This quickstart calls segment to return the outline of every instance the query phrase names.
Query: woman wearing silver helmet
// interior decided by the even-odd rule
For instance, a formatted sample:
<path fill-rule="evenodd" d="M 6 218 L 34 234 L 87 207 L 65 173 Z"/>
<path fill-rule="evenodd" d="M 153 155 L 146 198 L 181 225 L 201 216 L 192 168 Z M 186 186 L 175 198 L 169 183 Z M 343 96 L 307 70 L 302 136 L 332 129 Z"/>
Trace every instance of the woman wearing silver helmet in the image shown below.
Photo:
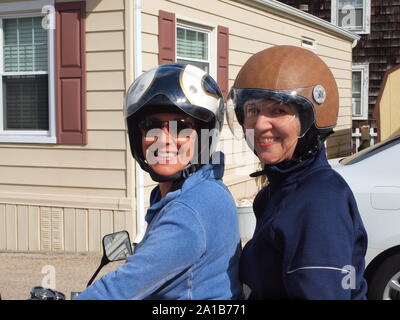
<path fill-rule="evenodd" d="M 125 99 L 125 112 L 132 155 L 139 164 L 158 184 L 151 193 L 146 219 L 148 226 L 142 241 L 135 246 L 134 254 L 128 258 L 126 263 L 97 281 L 76 298 L 80 299 L 236 299 L 241 297 L 242 291 L 238 271 L 240 240 L 234 200 L 221 180 L 224 170 L 223 154 L 214 152 L 223 122 L 223 98 L 216 82 L 202 70 L 192 65 L 166 64 L 145 72 L 130 86 Z"/>
<path fill-rule="evenodd" d="M 331 134 L 336 124 L 339 106 L 338 89 L 331 71 L 319 57 L 309 50 L 292 46 L 277 46 L 257 53 L 248 60 L 239 72 L 231 90 L 228 100 L 228 121 L 234 133 L 245 133 L 247 142 L 264 166 L 263 170 L 251 176 L 266 175 L 269 183 L 257 194 L 253 206 L 257 221 L 253 238 L 245 245 L 240 261 L 241 280 L 250 288 L 250 299 L 365 299 L 366 283 L 363 277 L 367 237 L 353 194 L 347 184 L 327 163 L 324 139 Z"/>

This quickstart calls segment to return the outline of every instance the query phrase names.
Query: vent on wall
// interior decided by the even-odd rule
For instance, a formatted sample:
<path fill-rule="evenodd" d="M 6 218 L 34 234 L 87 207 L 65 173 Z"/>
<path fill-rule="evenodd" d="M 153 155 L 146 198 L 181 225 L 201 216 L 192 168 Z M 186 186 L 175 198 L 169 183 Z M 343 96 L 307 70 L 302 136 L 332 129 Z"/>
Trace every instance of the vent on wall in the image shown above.
<path fill-rule="evenodd" d="M 303 36 L 301 38 L 301 46 L 307 48 L 312 49 L 316 49 L 316 40 L 309 37 Z"/>
<path fill-rule="evenodd" d="M 40 222 L 41 244 L 41 251 L 63 251 L 63 210 L 60 208 L 40 207 Z"/>

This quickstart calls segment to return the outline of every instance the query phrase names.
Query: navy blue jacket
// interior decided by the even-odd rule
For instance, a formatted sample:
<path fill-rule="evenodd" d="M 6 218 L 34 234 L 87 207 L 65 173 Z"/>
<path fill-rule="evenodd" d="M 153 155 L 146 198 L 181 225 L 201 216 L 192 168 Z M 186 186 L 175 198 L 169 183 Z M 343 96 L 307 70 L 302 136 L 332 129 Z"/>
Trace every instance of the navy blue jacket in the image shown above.
<path fill-rule="evenodd" d="M 269 185 L 261 190 L 255 198 L 253 206 L 257 222 L 253 237 L 244 247 L 240 262 L 240 278 L 251 290 L 250 299 L 365 299 L 367 287 L 363 274 L 365 265 L 364 259 L 367 246 L 367 236 L 352 192 L 342 177 L 331 168 L 327 161 L 324 146 L 315 156 L 287 169 L 281 169 L 276 166 L 267 166 L 266 169 Z"/>

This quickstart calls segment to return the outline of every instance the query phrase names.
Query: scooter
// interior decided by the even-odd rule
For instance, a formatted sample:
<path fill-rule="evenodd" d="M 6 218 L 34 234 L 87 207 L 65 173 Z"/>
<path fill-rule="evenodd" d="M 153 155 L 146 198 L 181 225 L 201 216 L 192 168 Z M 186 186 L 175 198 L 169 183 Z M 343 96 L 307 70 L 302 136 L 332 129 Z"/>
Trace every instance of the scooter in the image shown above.
<path fill-rule="evenodd" d="M 118 261 L 122 260 L 126 260 L 129 255 L 132 255 L 132 247 L 129 235 L 127 231 L 122 231 L 110 234 L 104 236 L 102 240 L 103 251 L 103 255 L 99 266 L 87 284 L 88 288 L 92 283 L 102 268 L 110 262 Z M 34 286 L 31 291 L 28 300 L 65 300 L 65 295 L 61 292 L 39 286 Z M 81 292 L 71 292 L 71 300 L 75 298 Z"/>

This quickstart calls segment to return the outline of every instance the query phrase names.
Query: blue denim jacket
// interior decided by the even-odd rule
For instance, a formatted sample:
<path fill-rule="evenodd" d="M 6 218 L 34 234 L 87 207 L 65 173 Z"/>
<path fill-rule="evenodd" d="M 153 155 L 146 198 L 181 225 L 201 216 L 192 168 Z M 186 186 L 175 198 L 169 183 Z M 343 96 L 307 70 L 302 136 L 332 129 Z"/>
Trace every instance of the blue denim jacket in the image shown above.
<path fill-rule="evenodd" d="M 134 254 L 128 258 L 126 263 L 98 280 L 78 296 L 77 299 L 236 299 L 242 298 L 242 287 L 239 281 L 238 264 L 241 247 L 235 202 L 221 179 L 224 171 L 223 154 L 220 152 L 220 164 L 205 164 L 196 172 L 186 179 L 181 189 L 169 193 L 161 199 L 158 185 L 151 193 L 151 206 L 145 215 L 148 226 L 143 240 L 135 247 Z"/>

